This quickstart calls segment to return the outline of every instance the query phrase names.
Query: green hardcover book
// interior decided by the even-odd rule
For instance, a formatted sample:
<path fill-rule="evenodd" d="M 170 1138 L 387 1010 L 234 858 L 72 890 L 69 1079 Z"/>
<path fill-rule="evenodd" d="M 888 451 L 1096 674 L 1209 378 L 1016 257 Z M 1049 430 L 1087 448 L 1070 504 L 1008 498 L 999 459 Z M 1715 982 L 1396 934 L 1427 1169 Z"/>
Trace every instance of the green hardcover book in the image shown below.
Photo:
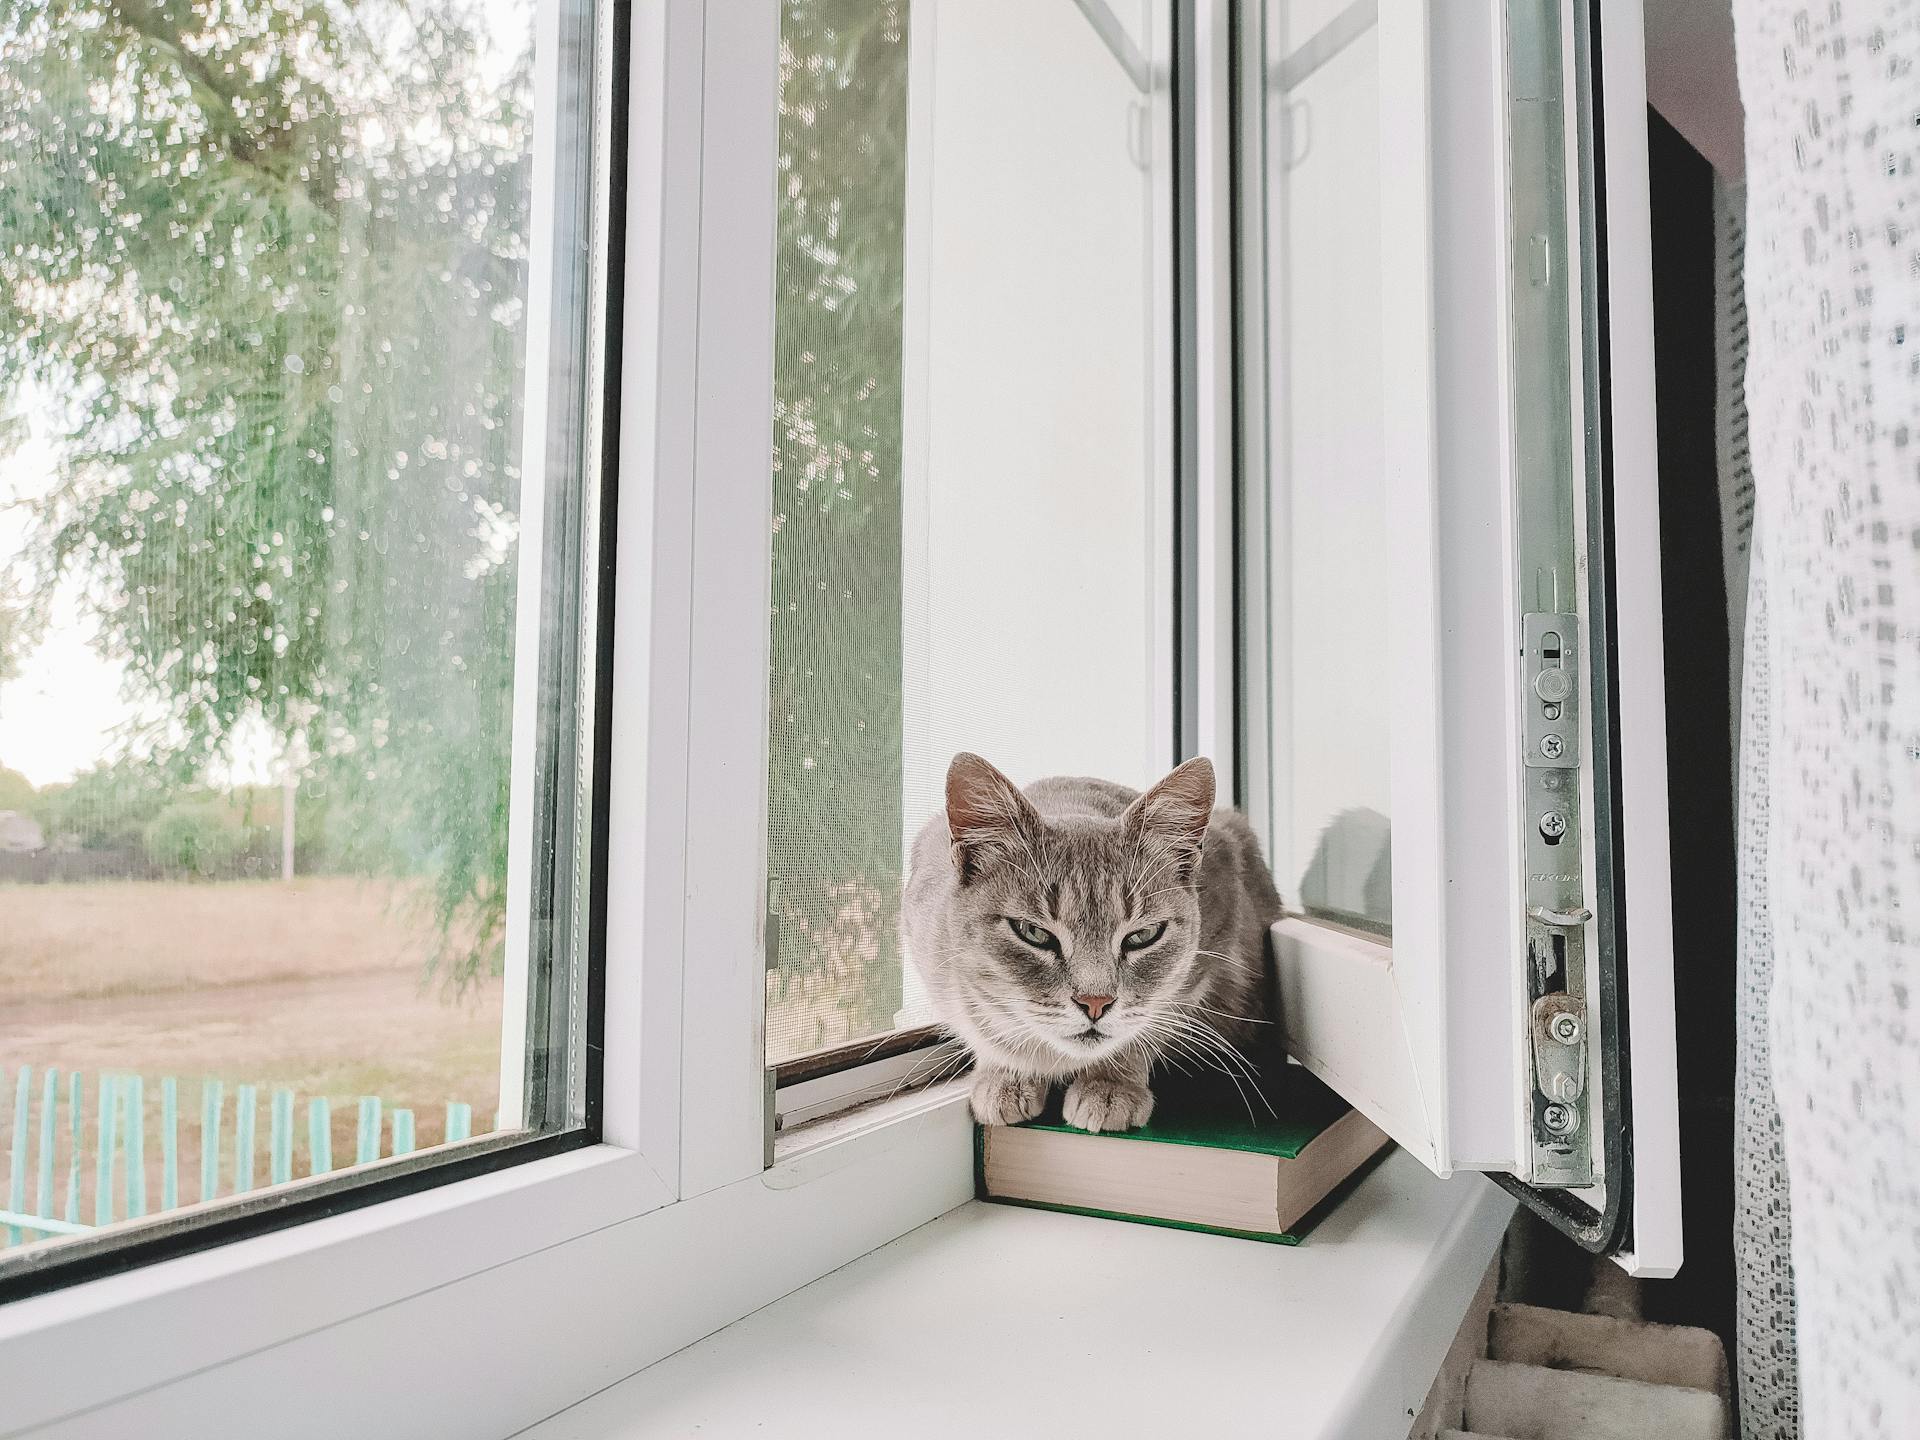
<path fill-rule="evenodd" d="M 1391 1143 L 1378 1128 L 1303 1070 L 1289 1066 L 1281 1081 L 1267 1085 L 1273 1114 L 1258 1096 L 1249 1096 L 1254 1115 L 1235 1090 L 1174 1090 L 1160 1097 L 1150 1124 L 1132 1132 L 1095 1135 L 1068 1126 L 1061 1117 L 1058 1092 L 1046 1114 L 1024 1125 L 980 1127 L 976 1153 L 980 1193 L 989 1200 L 1295 1245 L 1332 1196 Z"/>

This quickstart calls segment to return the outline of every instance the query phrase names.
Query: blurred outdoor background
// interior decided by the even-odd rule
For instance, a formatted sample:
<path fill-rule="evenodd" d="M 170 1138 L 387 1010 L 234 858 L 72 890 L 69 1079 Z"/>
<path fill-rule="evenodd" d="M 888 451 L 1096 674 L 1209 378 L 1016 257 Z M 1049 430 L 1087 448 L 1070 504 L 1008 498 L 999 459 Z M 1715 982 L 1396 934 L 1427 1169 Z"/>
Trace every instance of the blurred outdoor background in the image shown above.
<path fill-rule="evenodd" d="M 347 1153 L 361 1096 L 417 1116 L 416 1144 L 439 1141 L 450 1102 L 486 1130 L 499 1098 L 517 593 L 523 474 L 525 370 L 534 141 L 536 0 L 0 0 L 0 1156 L 49 1125 L 57 1192 L 78 1156 L 81 1217 L 91 1217 L 108 1076 L 173 1081 L 181 1114 L 196 1115 L 207 1084 L 298 1094 L 301 1147 L 310 1097 L 325 1098 Z M 849 607 L 824 664 L 818 614 L 776 603 L 771 821 L 776 850 L 813 856 L 782 888 L 785 936 L 769 1025 L 795 1051 L 890 1025 L 900 1002 L 900 282 L 906 74 L 905 3 L 788 0 L 783 23 L 781 353 L 776 411 L 776 597 Z M 858 215 L 859 244 L 833 242 Z M 808 345 L 823 324 L 845 343 Z"/>

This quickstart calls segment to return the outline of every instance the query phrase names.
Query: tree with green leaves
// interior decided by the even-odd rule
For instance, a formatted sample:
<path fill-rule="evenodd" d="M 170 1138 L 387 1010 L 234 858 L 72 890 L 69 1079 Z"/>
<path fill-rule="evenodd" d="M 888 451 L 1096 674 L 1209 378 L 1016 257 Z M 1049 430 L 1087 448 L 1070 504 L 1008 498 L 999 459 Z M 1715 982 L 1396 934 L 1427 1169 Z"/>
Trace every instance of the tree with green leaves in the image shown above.
<path fill-rule="evenodd" d="M 901 0 L 785 0 L 782 17 L 773 482 L 769 852 L 781 962 L 771 981 L 769 1027 L 778 1048 L 797 1051 L 891 1028 L 902 999 L 898 905 L 902 874 L 902 387 L 908 6 Z"/>
<path fill-rule="evenodd" d="M 324 802 L 339 855 L 370 870 L 426 877 L 460 973 L 498 965 L 503 906 L 530 161 L 530 24 L 503 56 L 470 2 L 433 0 L 0 0 L 0 394 L 41 404 L 58 438 L 60 481 L 37 505 L 31 595 L 43 607 L 65 576 L 81 582 L 101 638 L 152 715 L 138 753 L 202 770 L 252 721 L 309 758 L 302 788 Z"/>
<path fill-rule="evenodd" d="M 16 582 L 0 573 L 0 683 L 16 677 L 23 657 L 37 642 L 42 628 L 40 615 L 29 598 L 24 595 Z M 0 445 L 5 439 L 0 435 Z"/>
<path fill-rule="evenodd" d="M 0 764 L 0 811 L 12 811 L 35 815 L 39 798 L 36 789 L 25 776 Z"/>
<path fill-rule="evenodd" d="M 250 722 L 262 722 L 306 762 L 300 793 L 327 817 L 327 848 L 343 865 L 429 879 L 460 974 L 498 963 L 503 912 L 529 190 L 530 76 L 524 52 L 502 64 L 464 0 L 0 0 L 0 395 L 36 402 L 59 438 L 60 484 L 39 503 L 29 609 L 74 577 L 152 721 L 135 751 L 168 777 L 203 775 Z M 908 7 L 904 0 L 786 0 L 782 32 L 770 832 L 784 943 L 777 1001 L 816 1017 L 798 1044 L 888 1027 L 901 1000 L 897 914 L 901 853 L 901 341 Z M 97 797 L 141 793 L 125 760 L 80 784 L 64 809 L 93 832 Z"/>

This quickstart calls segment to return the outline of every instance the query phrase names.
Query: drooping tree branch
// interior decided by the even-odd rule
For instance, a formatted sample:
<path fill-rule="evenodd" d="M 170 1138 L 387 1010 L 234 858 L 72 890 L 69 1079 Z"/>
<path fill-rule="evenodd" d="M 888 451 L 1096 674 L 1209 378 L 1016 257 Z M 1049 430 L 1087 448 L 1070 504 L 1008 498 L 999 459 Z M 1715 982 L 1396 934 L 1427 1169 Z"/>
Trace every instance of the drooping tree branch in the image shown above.
<path fill-rule="evenodd" d="M 110 13 L 136 35 L 146 41 L 175 67 L 187 82 L 202 113 L 238 160 L 260 165 L 262 146 L 246 127 L 234 108 L 239 92 L 222 81 L 220 72 L 181 43 L 179 28 L 148 0 L 111 0 Z"/>

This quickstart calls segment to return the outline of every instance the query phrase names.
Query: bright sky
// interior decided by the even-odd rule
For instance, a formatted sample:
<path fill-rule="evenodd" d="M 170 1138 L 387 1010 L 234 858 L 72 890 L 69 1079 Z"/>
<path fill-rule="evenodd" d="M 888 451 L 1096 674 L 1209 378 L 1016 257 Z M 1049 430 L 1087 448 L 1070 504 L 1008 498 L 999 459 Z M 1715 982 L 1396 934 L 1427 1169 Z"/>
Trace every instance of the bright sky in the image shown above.
<path fill-rule="evenodd" d="M 71 778 L 111 753 L 113 729 L 132 717 L 134 708 L 120 696 L 124 665 L 101 656 L 91 645 L 97 628 L 85 617 L 77 585 L 64 584 L 48 619 L 43 642 L 27 657 L 17 678 L 0 684 L 0 764 L 20 772 L 37 787 Z M 28 502 L 44 494 L 55 479 L 57 456 L 40 423 L 45 411 L 26 395 L 24 408 L 30 428 L 28 438 L 0 461 L 0 568 L 10 567 L 24 550 L 29 526 Z"/>
<path fill-rule="evenodd" d="M 98 626 L 85 603 L 80 584 L 70 579 L 59 588 L 40 643 L 26 656 L 15 679 L 0 683 L 0 765 L 22 773 L 36 788 L 67 780 L 120 752 L 125 743 L 118 732 L 141 711 L 125 697 L 126 664 L 97 647 Z M 10 454 L 0 456 L 0 573 L 26 553 L 31 526 L 27 503 L 45 494 L 56 478 L 59 453 L 44 429 L 47 408 L 34 402 L 31 386 L 22 395 L 29 437 Z M 280 744 L 264 722 L 237 730 L 224 773 L 209 777 L 217 784 L 264 784 L 278 781 Z"/>
<path fill-rule="evenodd" d="M 116 753 L 116 731 L 138 713 L 123 693 L 126 669 L 122 661 L 102 655 L 95 645 L 97 626 L 90 618 L 78 585 L 69 581 L 56 596 L 40 643 L 24 660 L 17 678 L 0 683 L 0 764 L 24 774 L 36 787 L 67 780 Z M 29 503 L 45 494 L 57 476 L 58 454 L 48 422 L 50 406 L 28 386 L 18 400 L 29 430 L 12 453 L 0 452 L 0 575 L 14 565 L 25 550 L 30 526 Z M 532 12 L 529 0 L 477 0 L 483 33 L 490 42 L 485 65 L 502 73 L 530 36 Z M 236 736 L 228 781 L 259 784 L 277 778 L 277 743 L 262 724 L 258 732 Z"/>

